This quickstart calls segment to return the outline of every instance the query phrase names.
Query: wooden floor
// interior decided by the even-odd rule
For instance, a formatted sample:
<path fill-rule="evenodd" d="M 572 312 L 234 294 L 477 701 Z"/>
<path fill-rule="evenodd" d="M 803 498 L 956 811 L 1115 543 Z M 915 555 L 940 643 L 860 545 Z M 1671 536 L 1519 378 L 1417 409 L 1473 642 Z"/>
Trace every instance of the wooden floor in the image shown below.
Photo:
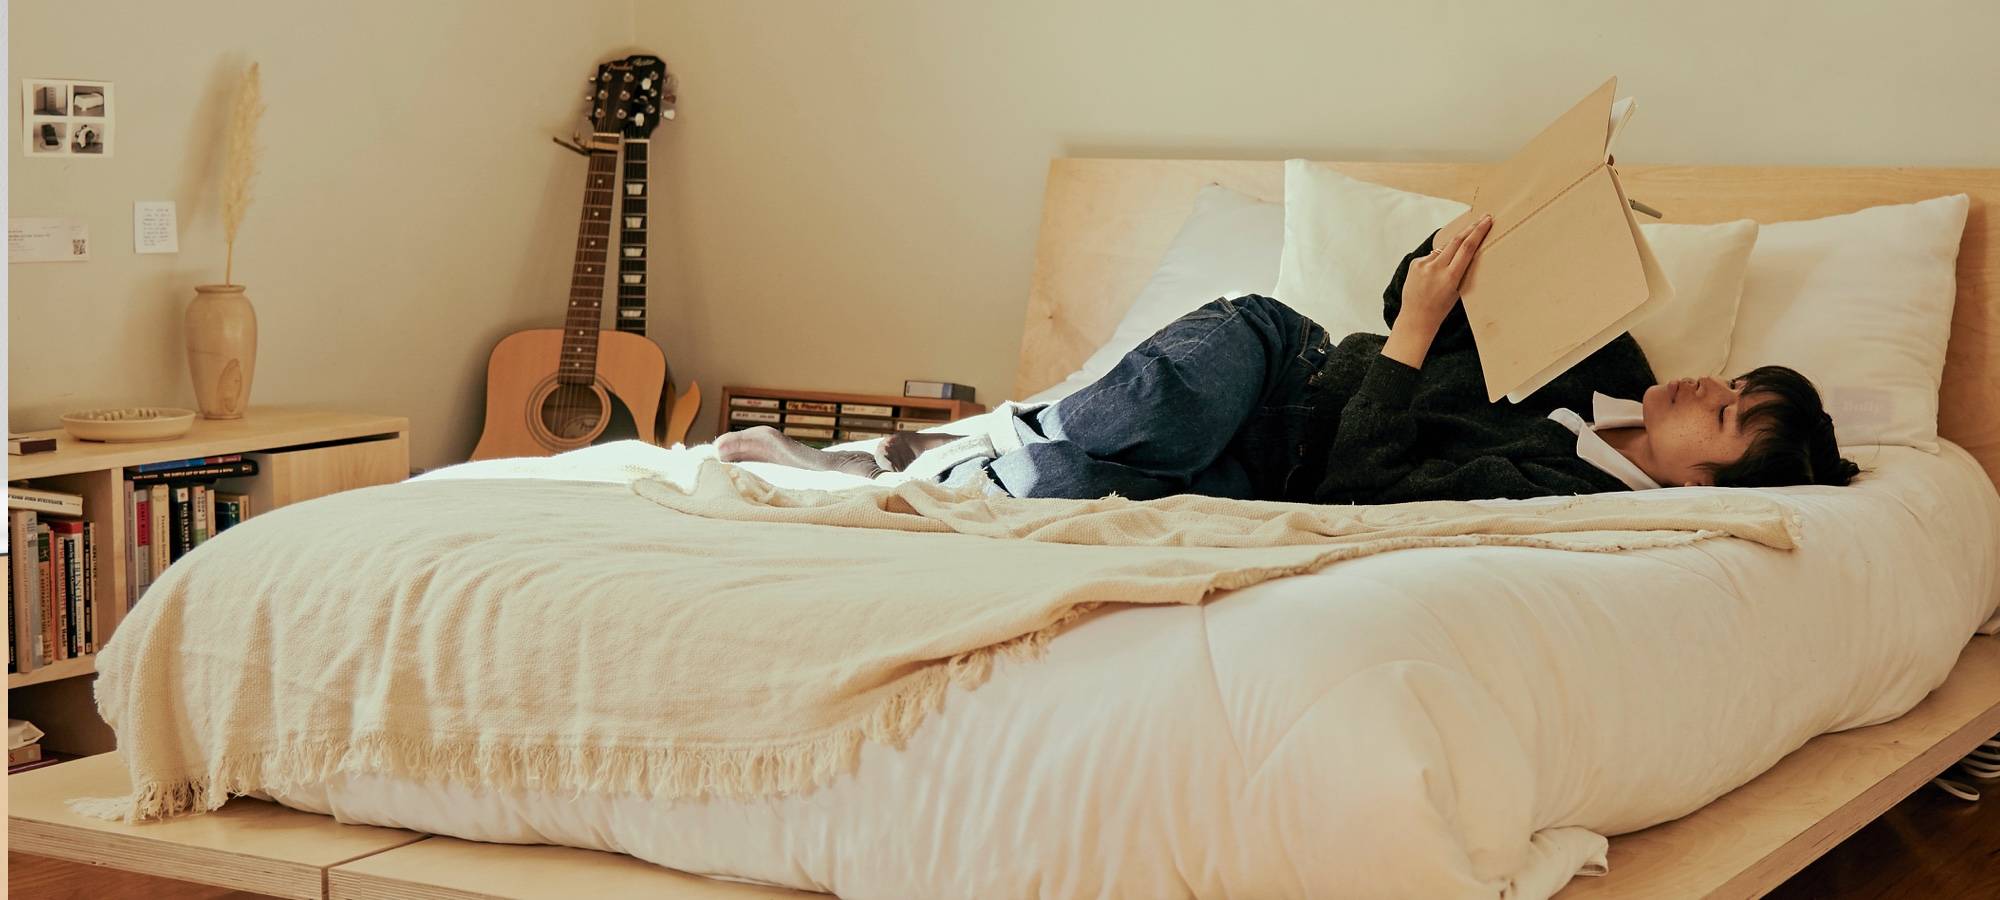
<path fill-rule="evenodd" d="M 1929 787 L 1918 791 L 1768 895 L 1773 900 L 1871 900 L 1906 897 L 1945 900 L 2000 897 L 2000 785 L 1989 783 L 1986 801 L 1968 804 Z M 8 896 L 14 900 L 99 900 L 103 898 L 146 898 L 150 900 L 259 900 L 260 895 L 168 881 L 56 860 L 10 853 Z"/>

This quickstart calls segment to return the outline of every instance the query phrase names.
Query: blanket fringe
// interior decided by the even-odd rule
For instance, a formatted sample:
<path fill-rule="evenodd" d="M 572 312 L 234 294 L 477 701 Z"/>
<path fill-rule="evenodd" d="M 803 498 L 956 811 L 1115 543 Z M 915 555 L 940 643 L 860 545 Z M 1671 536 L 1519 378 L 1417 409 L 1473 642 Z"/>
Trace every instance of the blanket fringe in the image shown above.
<path fill-rule="evenodd" d="M 98 819 L 140 822 L 213 811 L 233 797 L 260 791 L 286 791 L 352 775 L 380 775 L 426 781 L 446 781 L 486 788 L 629 794 L 670 801 L 717 797 L 738 800 L 772 797 L 813 790 L 858 767 L 861 744 L 869 740 L 900 748 L 931 712 L 941 709 L 950 688 L 974 689 L 990 676 L 996 657 L 1025 662 L 1041 656 L 1054 636 L 1097 604 L 1071 607 L 1042 629 L 931 665 L 858 720 L 802 741 L 777 746 L 618 748 L 556 743 L 522 744 L 475 740 L 441 742 L 374 731 L 339 739 L 299 738 L 262 751 L 234 754 L 212 761 L 206 773 L 177 779 L 134 779 L 139 788 L 126 797 L 70 799 L 66 804 L 78 814 Z"/>

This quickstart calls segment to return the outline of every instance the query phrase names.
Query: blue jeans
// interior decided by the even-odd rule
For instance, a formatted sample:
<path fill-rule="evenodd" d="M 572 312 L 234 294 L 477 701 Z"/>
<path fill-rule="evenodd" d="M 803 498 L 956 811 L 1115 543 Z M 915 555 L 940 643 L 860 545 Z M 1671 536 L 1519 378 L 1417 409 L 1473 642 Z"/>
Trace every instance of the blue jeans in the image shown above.
<path fill-rule="evenodd" d="M 1132 350 L 1107 375 L 1056 403 L 1016 418 L 1015 427 L 1025 446 L 989 461 L 988 471 L 1004 490 L 1017 497 L 1099 498 L 1114 493 L 1137 501 L 1184 493 L 1248 499 L 1294 499 L 1314 486 L 1298 476 L 1322 463 L 1305 459 L 1310 408 L 1306 384 L 1323 365 L 1333 345 L 1324 329 L 1275 299 L 1255 295 L 1213 301 L 1179 318 Z"/>

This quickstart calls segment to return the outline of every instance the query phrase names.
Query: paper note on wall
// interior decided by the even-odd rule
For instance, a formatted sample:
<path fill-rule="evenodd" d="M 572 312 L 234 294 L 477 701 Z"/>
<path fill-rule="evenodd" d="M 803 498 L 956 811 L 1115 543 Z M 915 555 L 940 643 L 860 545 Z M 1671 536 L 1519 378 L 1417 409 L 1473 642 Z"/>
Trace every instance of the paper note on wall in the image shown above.
<path fill-rule="evenodd" d="M 9 219 L 9 263 L 86 261 L 90 258 L 88 225 L 78 220 L 63 218 L 28 218 L 17 217 Z"/>
<path fill-rule="evenodd" d="M 139 201 L 134 203 L 134 251 L 140 254 L 178 253 L 176 205 L 173 201 Z"/>

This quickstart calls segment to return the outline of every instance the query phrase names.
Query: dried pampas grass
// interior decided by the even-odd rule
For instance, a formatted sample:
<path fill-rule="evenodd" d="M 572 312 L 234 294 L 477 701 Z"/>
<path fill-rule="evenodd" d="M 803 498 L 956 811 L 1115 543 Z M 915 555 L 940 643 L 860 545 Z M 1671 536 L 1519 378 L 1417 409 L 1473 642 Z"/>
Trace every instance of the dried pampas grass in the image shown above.
<path fill-rule="evenodd" d="M 233 284 L 233 250 L 240 227 L 252 199 L 251 184 L 256 173 L 259 151 L 255 139 L 256 128 L 263 113 L 259 67 L 254 61 L 245 72 L 232 111 L 226 135 L 226 157 L 222 189 L 222 214 L 226 240 L 225 283 Z"/>

